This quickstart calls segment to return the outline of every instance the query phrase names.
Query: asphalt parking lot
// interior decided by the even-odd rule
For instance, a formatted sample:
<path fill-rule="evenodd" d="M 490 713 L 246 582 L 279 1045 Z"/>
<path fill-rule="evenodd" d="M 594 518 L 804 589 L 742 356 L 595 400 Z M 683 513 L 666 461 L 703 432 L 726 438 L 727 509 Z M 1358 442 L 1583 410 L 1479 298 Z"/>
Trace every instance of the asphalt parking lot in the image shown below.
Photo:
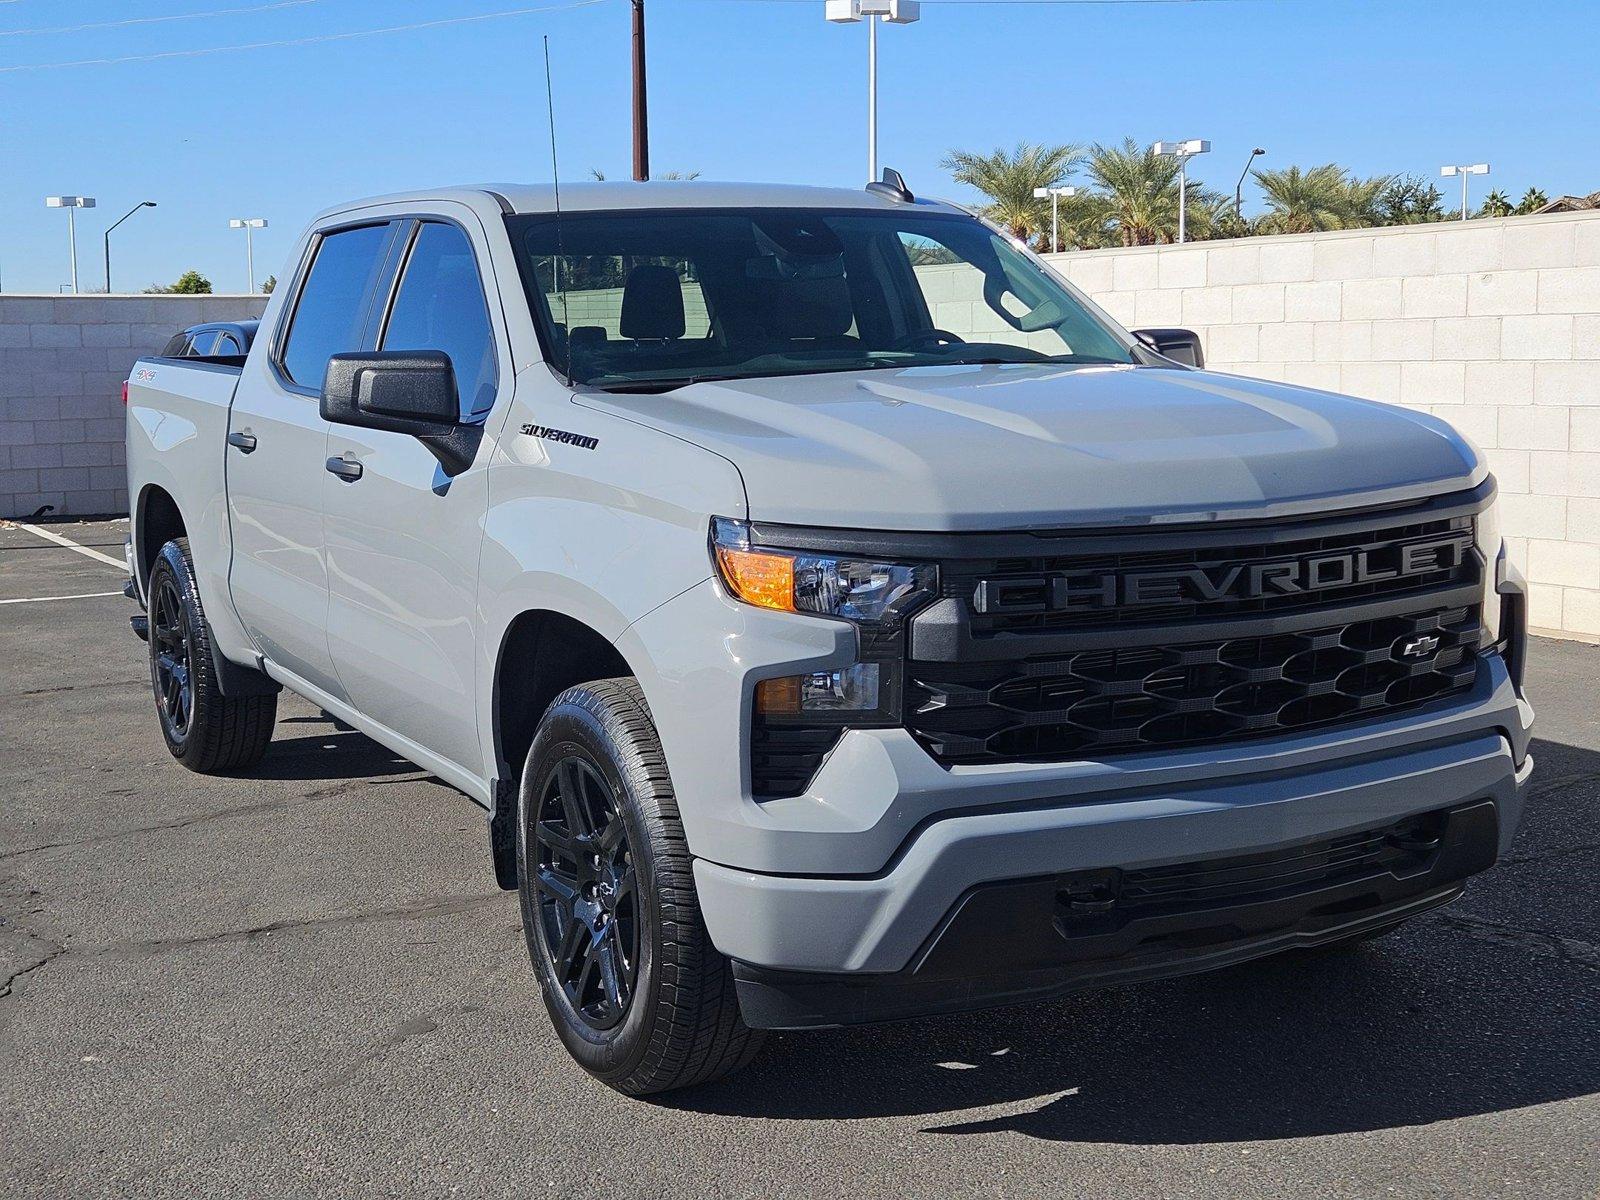
<path fill-rule="evenodd" d="M 752 1068 L 726 1082 L 641 1103 L 602 1089 L 568 1061 L 548 1027 L 525 956 L 514 897 L 493 887 L 481 811 L 464 797 L 286 695 L 272 752 L 249 778 L 208 779 L 185 772 L 167 757 L 152 711 L 143 646 L 129 634 L 120 568 L 0 523 L 0 1195 L 1091 1196 L 1599 1196 L 1600 1184 L 1600 646 L 1537 641 L 1530 684 L 1540 717 L 1534 801 L 1514 853 L 1451 908 L 1345 956 L 1284 958 L 1173 982 L 1095 992 L 1046 1005 L 858 1031 L 775 1036 Z M 120 560 L 124 523 L 50 525 L 52 532 Z"/>

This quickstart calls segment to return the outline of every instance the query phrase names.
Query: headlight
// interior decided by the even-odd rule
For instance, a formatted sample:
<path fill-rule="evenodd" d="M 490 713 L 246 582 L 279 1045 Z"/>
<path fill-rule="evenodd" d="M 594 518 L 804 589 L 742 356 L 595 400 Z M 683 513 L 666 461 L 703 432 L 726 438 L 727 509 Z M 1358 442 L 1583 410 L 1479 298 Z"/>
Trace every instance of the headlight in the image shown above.
<path fill-rule="evenodd" d="M 760 607 L 840 618 L 858 623 L 890 627 L 935 593 L 937 574 L 932 564 L 898 563 L 753 545 L 748 522 L 716 517 L 712 523 L 712 550 L 721 581 L 735 598 Z"/>
<path fill-rule="evenodd" d="M 1482 634 L 1480 645 L 1486 649 L 1499 641 L 1501 633 L 1501 598 L 1497 589 L 1503 543 L 1497 496 L 1492 496 L 1486 506 L 1477 515 L 1474 522 L 1476 548 L 1484 563 L 1484 582 L 1482 608 Z"/>

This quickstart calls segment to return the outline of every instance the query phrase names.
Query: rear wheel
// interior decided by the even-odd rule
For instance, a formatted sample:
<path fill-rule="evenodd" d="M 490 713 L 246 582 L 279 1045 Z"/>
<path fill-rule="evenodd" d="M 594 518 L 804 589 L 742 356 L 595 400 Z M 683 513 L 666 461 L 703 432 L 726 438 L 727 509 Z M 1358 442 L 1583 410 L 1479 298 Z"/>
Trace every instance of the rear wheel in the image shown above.
<path fill-rule="evenodd" d="M 761 1037 L 741 1020 L 728 961 L 712 947 L 697 904 L 692 868 L 659 740 L 636 681 L 622 677 L 580 685 L 558 695 L 540 723 L 524 770 L 518 812 L 518 875 L 525 935 L 547 1008 L 561 1040 L 576 1061 L 597 1078 L 624 1093 L 639 1095 L 708 1082 L 745 1066 L 759 1048 Z"/>
<path fill-rule="evenodd" d="M 164 544 L 149 575 L 148 648 L 156 710 L 165 742 L 173 757 L 196 772 L 213 773 L 249 768 L 260 761 L 272 736 L 276 712 L 276 694 L 229 698 L 220 691 L 205 617 L 195 580 L 187 539 L 181 538 Z"/>

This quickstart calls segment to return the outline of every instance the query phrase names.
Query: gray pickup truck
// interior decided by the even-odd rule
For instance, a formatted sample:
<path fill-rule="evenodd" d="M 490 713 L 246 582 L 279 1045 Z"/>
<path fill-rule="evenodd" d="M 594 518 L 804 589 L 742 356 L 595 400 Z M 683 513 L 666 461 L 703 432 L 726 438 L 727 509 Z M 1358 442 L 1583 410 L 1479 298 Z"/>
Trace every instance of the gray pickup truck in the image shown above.
<path fill-rule="evenodd" d="M 162 734 L 176 759 L 198 771 L 246 770 L 269 749 L 278 690 L 287 687 L 482 803 L 497 877 L 520 892 L 528 949 L 553 1025 L 576 1060 L 606 1083 L 635 1095 L 709 1080 L 748 1062 L 763 1030 L 821 1027 L 957 1011 L 1223 966 L 1278 951 L 1353 944 L 1450 900 L 1507 849 L 1522 813 L 1532 712 L 1522 693 L 1525 590 L 1501 549 L 1493 480 L 1480 453 L 1441 420 L 1377 403 L 1204 371 L 1196 338 L 1182 330 L 1125 331 L 1024 248 L 961 207 L 915 197 L 893 177 L 861 191 L 707 184 L 606 184 L 551 187 L 450 188 L 353 202 L 320 214 L 300 239 L 247 356 L 141 359 L 129 380 L 130 561 Z"/>

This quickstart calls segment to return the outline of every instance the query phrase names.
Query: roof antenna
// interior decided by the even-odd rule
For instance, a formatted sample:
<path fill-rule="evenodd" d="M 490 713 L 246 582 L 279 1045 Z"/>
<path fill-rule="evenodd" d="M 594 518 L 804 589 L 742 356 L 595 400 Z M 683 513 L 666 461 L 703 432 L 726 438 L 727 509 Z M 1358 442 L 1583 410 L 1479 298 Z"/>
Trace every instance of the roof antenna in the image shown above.
<path fill-rule="evenodd" d="M 569 312 L 561 268 L 565 257 L 562 228 L 556 143 L 556 131 L 551 80 L 549 41 L 547 33 L 543 38 L 544 59 L 547 89 L 547 108 L 549 123 L 554 197 L 557 252 L 552 264 L 554 284 L 561 301 L 563 326 L 566 336 L 566 385 L 569 390 L 573 388 L 573 352 Z"/>

